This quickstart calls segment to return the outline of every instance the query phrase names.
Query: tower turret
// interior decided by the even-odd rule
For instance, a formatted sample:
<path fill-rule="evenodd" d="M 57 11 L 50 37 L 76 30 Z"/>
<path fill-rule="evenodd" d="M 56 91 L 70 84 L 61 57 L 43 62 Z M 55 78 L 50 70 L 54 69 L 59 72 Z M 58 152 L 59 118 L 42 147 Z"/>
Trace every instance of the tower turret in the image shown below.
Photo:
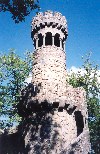
<path fill-rule="evenodd" d="M 81 87 L 75 88 L 67 84 L 66 79 L 67 76 L 66 65 L 65 42 L 67 38 L 68 34 L 67 28 L 67 24 L 66 20 L 64 16 L 57 12 L 54 13 L 50 11 L 46 11 L 45 13 L 40 13 L 33 18 L 32 23 L 32 31 L 31 35 L 35 46 L 33 66 L 32 75 L 32 82 L 22 91 L 22 95 L 18 107 L 19 114 L 23 117 L 23 124 L 22 126 L 25 143 L 25 151 L 28 147 L 28 154 L 72 154 L 88 154 L 90 148 L 88 124 L 87 120 L 88 116 L 85 90 Z"/>
<path fill-rule="evenodd" d="M 46 99 L 48 102 L 52 103 L 55 102 L 59 102 L 59 105 L 64 106 L 66 98 L 66 61 L 65 46 L 65 42 L 67 38 L 68 33 L 67 28 L 67 22 L 64 16 L 60 15 L 62 14 L 57 12 L 53 13 L 52 11 L 47 11 L 43 14 L 44 13 L 40 13 L 33 18 L 32 23 L 32 31 L 31 35 L 34 43 L 35 49 L 35 53 L 34 51 L 35 57 L 33 64 L 32 82 L 34 85 L 38 85 L 41 84 L 41 87 L 40 92 L 37 96 L 37 99 L 40 101 L 38 102 L 42 102 Z"/>

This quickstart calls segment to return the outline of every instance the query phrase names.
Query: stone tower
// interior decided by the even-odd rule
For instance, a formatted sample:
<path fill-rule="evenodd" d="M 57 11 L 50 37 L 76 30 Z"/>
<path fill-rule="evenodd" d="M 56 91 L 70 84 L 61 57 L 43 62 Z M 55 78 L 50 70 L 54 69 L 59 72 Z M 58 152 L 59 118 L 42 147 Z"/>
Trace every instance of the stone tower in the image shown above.
<path fill-rule="evenodd" d="M 86 98 L 85 96 L 86 94 L 83 88 L 74 88 L 67 83 L 66 78 L 67 76 L 66 65 L 65 42 L 67 38 L 68 34 L 67 28 L 67 24 L 66 20 L 64 16 L 57 12 L 46 11 L 35 16 L 32 21 L 32 31 L 31 35 L 35 46 L 34 56 L 32 77 L 32 81 L 26 88 L 22 90 L 21 95 L 19 102 L 17 106 L 19 115 L 22 117 L 22 121 L 16 129 L 11 129 L 7 134 L 7 132 L 0 135 L 0 154 L 46 154 L 89 154 L 90 148 L 89 136 L 88 121 L 87 123 L 88 116 Z"/>
<path fill-rule="evenodd" d="M 67 25 L 65 17 L 60 14 L 61 13 L 55 12 L 53 16 L 53 12 L 49 11 L 48 11 L 43 14 L 44 13 L 40 13 L 33 19 L 32 24 L 32 39 L 33 39 L 36 51 L 35 52 L 35 58 L 33 66 L 33 72 L 32 83 L 37 85 L 41 83 L 41 90 L 39 94 L 38 93 L 37 98 L 40 103 L 46 99 L 46 100 L 52 104 L 55 102 L 59 102 L 59 106 L 64 106 L 66 98 L 65 99 L 66 95 L 66 68 L 65 41 L 67 37 L 68 34 L 67 29 Z"/>
<path fill-rule="evenodd" d="M 87 109 L 87 105 L 85 97 L 85 92 L 83 88 L 74 88 L 67 83 L 66 78 L 67 76 L 66 65 L 65 42 L 68 36 L 67 23 L 65 17 L 60 14 L 62 13 L 47 11 L 43 13 L 39 13 L 32 19 L 32 31 L 31 35 L 35 46 L 33 66 L 32 79 L 31 84 L 22 91 L 22 96 L 20 100 L 18 109 L 20 114 L 23 118 L 22 130 L 25 142 L 25 152 L 27 151 L 28 154 L 88 154 L 90 149 L 89 137 L 88 122 L 87 123 L 88 116 Z"/>

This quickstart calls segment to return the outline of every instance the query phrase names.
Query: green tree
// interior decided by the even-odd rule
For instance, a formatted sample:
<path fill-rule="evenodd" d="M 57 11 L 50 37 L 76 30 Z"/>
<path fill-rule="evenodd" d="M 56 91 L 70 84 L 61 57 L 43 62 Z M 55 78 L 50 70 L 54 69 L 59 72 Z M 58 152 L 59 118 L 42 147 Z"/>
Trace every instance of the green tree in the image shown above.
<path fill-rule="evenodd" d="M 91 62 L 90 59 L 91 54 L 88 54 L 85 58 L 85 60 L 83 57 L 84 63 L 82 67 L 84 71 L 83 75 L 80 71 L 75 74 L 76 73 L 71 73 L 69 76 L 69 80 L 68 78 L 69 84 L 70 84 L 74 87 L 79 87 L 83 86 L 86 91 L 86 97 L 88 106 L 88 110 L 89 118 L 88 120 L 90 132 L 90 138 L 92 151 L 91 153 L 99 154 L 100 152 L 100 84 L 98 80 L 99 75 L 98 70 L 98 65 L 93 65 L 95 64 Z"/>
<path fill-rule="evenodd" d="M 33 57 L 31 53 L 29 52 L 27 52 L 26 57 L 25 59 L 20 58 L 18 55 L 17 56 L 13 50 L 11 50 L 8 55 L 4 54 L 0 56 L 0 120 L 0 127 L 2 128 L 12 126 L 14 122 L 17 122 L 21 120 L 17 113 L 17 109 L 16 106 L 19 100 L 20 93 L 21 89 L 25 87 L 26 83 L 25 84 L 25 79 L 28 77 L 30 72 L 31 72 L 32 68 L 32 57 Z"/>
<path fill-rule="evenodd" d="M 11 13 L 12 15 L 12 17 L 16 24 L 17 23 L 18 23 L 25 20 L 25 17 L 29 15 L 31 11 L 37 9 L 39 10 L 40 6 L 39 8 L 39 1 L 37 0 L 0 0 L 0 11 L 4 11 L 3 12 L 7 11 Z"/>

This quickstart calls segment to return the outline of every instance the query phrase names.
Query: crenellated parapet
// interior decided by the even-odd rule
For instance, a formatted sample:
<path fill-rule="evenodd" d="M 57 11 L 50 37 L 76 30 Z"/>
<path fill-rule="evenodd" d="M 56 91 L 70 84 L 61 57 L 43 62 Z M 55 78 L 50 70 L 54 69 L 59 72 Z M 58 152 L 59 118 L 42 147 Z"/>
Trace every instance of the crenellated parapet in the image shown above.
<path fill-rule="evenodd" d="M 52 26 L 52 28 L 56 27 L 56 28 L 60 29 L 67 35 L 68 34 L 67 29 L 67 21 L 64 15 L 63 17 L 62 14 L 58 12 L 47 11 L 43 13 L 41 12 L 40 12 L 33 18 L 32 23 L 32 30 L 35 35 L 36 30 L 45 26 L 50 27 L 48 26 Z"/>
<path fill-rule="evenodd" d="M 49 44 L 47 42 L 47 45 L 55 45 L 58 47 L 62 47 L 64 50 L 64 47 L 65 41 L 68 35 L 67 23 L 66 19 L 62 14 L 58 12 L 47 11 L 43 13 L 39 12 L 41 13 L 39 13 L 33 18 L 31 28 L 32 26 L 32 29 L 31 36 L 34 41 L 34 45 L 37 50 L 38 47 L 45 46 L 46 46 L 46 39 L 47 41 L 49 37 L 50 38 L 51 38 L 51 42 L 50 44 L 50 39 L 49 40 Z M 56 45 L 55 41 L 56 42 L 58 42 L 58 45 Z"/>

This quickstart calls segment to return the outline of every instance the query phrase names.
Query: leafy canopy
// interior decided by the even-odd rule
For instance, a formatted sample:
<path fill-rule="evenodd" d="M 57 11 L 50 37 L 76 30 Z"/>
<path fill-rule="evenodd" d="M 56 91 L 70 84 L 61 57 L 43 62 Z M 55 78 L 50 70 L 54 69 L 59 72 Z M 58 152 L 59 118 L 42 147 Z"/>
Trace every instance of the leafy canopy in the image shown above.
<path fill-rule="evenodd" d="M 19 100 L 20 94 L 21 89 L 25 87 L 25 80 L 29 75 L 32 69 L 32 57 L 33 57 L 31 53 L 29 52 L 28 51 L 25 59 L 20 58 L 18 55 L 17 56 L 13 50 L 11 50 L 8 55 L 5 54 L 0 56 L 0 120 L 0 127 L 2 128 L 12 126 L 14 122 L 16 122 L 20 121 L 20 118 L 17 113 L 17 109 L 16 106 Z"/>
<path fill-rule="evenodd" d="M 0 0 L 0 11 L 4 11 L 3 12 L 7 11 L 11 13 L 12 15 L 12 17 L 16 24 L 17 23 L 24 21 L 26 16 L 28 16 L 32 10 L 38 9 L 38 11 L 40 7 L 39 6 L 39 1 L 37 0 Z"/>

